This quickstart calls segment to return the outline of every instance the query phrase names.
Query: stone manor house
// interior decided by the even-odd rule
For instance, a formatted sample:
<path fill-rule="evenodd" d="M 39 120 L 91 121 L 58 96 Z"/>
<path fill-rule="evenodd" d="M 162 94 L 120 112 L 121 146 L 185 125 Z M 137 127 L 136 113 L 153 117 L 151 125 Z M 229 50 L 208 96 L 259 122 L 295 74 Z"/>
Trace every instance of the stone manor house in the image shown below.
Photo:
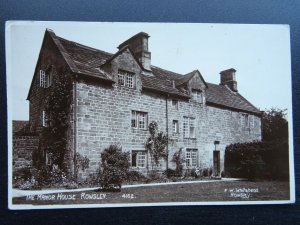
<path fill-rule="evenodd" d="M 130 153 L 130 162 L 132 170 L 143 172 L 151 169 L 149 153 L 145 149 L 145 142 L 149 136 L 148 125 L 151 121 L 157 121 L 159 130 L 165 132 L 170 140 L 168 146 L 169 162 L 160 161 L 158 169 L 164 170 L 167 166 L 174 169 L 175 165 L 171 160 L 174 153 L 180 149 L 185 160 L 184 168 L 211 168 L 215 176 L 219 176 L 224 169 L 224 151 L 226 146 L 233 143 L 261 140 L 261 112 L 241 95 L 238 91 L 236 77 L 236 70 L 232 68 L 220 72 L 220 84 L 207 83 L 199 70 L 194 70 L 186 74 L 181 74 L 160 68 L 151 64 L 151 53 L 148 48 L 149 34 L 141 32 L 120 44 L 116 53 L 109 53 L 73 42 L 58 36 L 51 30 L 46 29 L 44 38 L 28 95 L 27 99 L 30 103 L 30 118 L 29 122 L 30 132 L 39 133 L 43 126 L 47 126 L 47 114 L 45 110 L 45 97 L 49 91 L 55 84 L 55 76 L 68 76 L 72 79 L 70 124 L 68 132 L 68 152 L 65 160 L 71 173 L 75 172 L 74 159 L 75 152 L 90 159 L 89 168 L 83 171 L 79 171 L 79 177 L 83 179 L 96 172 L 99 167 L 100 153 L 111 144 L 118 143 L 122 146 L 122 150 Z"/>

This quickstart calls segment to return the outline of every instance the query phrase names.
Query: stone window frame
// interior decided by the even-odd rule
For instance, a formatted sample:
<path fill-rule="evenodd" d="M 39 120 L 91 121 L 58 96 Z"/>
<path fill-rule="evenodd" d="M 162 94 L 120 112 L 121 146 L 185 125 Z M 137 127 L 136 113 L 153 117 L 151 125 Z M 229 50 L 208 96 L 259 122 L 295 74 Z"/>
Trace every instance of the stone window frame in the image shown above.
<path fill-rule="evenodd" d="M 148 112 L 147 112 L 132 110 L 131 113 L 131 127 L 135 129 L 143 130 L 147 130 L 148 124 Z"/>
<path fill-rule="evenodd" d="M 134 168 L 147 168 L 148 159 L 148 155 L 147 150 L 132 150 L 131 153 L 131 167 Z"/>
<path fill-rule="evenodd" d="M 195 117 L 190 117 L 184 116 L 183 119 L 183 138 L 188 139 L 196 139 L 196 121 Z"/>
<path fill-rule="evenodd" d="M 194 168 L 198 167 L 198 158 L 199 152 L 197 148 L 186 148 L 185 153 L 185 162 L 186 168 Z"/>
<path fill-rule="evenodd" d="M 133 89 L 135 85 L 134 86 L 135 74 L 133 72 L 122 70 L 118 70 L 118 84 L 121 86 L 131 88 Z"/>

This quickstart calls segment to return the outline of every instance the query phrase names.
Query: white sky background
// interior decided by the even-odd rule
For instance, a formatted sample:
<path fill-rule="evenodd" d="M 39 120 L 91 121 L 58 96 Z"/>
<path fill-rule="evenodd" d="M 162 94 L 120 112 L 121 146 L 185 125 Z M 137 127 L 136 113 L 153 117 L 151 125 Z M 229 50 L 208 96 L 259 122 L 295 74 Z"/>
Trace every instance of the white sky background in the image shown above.
<path fill-rule="evenodd" d="M 215 24 L 141 23 L 86 23 L 64 22 L 12 22 L 7 24 L 6 31 L 6 40 L 8 95 L 9 110 L 12 110 L 12 120 L 29 120 L 29 105 L 26 99 L 38 57 L 46 27 L 52 29 L 57 36 L 108 52 L 115 53 L 118 45 L 137 33 L 143 31 L 149 34 L 149 50 L 151 54 L 152 65 L 179 73 L 186 74 L 195 69 L 199 70 L 207 82 L 219 84 L 220 80 L 219 72 L 226 69 L 235 68 L 238 91 L 253 104 L 262 110 L 274 107 L 283 109 L 287 108 L 290 115 L 291 112 L 291 76 L 290 53 L 290 40 L 289 27 L 285 25 L 249 25 Z"/>

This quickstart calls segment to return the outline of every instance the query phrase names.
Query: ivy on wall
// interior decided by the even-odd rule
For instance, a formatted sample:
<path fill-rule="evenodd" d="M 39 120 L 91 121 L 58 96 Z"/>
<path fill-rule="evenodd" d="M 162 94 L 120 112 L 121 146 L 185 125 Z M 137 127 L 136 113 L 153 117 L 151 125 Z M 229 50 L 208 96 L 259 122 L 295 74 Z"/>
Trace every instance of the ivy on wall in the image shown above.
<path fill-rule="evenodd" d="M 45 110 L 47 117 L 46 126 L 42 130 L 40 142 L 40 147 L 42 151 L 39 151 L 46 153 L 48 157 L 48 163 L 57 165 L 62 170 L 66 169 L 64 164 L 64 160 L 67 150 L 67 131 L 69 127 L 69 123 L 71 100 L 71 92 L 72 84 L 70 76 L 64 75 L 55 75 L 53 85 L 49 88 L 47 96 L 45 100 Z"/>

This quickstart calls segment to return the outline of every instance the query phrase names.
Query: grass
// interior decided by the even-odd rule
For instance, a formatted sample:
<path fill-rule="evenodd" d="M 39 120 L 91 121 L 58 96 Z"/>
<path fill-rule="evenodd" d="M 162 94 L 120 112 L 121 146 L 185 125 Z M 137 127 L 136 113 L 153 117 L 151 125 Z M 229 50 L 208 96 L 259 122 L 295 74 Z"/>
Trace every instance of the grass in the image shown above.
<path fill-rule="evenodd" d="M 255 182 L 245 181 L 228 181 L 224 182 L 220 181 L 219 182 L 199 183 L 189 183 L 183 184 L 175 183 L 168 185 L 137 187 L 124 188 L 119 192 L 106 192 L 94 191 L 74 192 L 62 193 L 65 195 L 72 195 L 73 200 L 57 200 L 57 194 L 53 194 L 52 200 L 38 200 L 36 195 L 34 200 L 26 200 L 26 197 L 19 197 L 13 198 L 13 204 L 46 205 L 84 204 L 96 204 L 119 203 L 148 203 L 171 202 L 201 202 L 224 201 L 258 201 L 281 200 L 289 200 L 289 183 L 281 181 L 259 181 Z M 99 198 L 105 194 L 105 199 L 86 199 L 81 197 L 85 194 L 84 196 L 94 196 Z M 244 190 L 252 189 L 252 194 Z M 247 197 L 249 198 L 242 198 L 242 196 Z"/>

